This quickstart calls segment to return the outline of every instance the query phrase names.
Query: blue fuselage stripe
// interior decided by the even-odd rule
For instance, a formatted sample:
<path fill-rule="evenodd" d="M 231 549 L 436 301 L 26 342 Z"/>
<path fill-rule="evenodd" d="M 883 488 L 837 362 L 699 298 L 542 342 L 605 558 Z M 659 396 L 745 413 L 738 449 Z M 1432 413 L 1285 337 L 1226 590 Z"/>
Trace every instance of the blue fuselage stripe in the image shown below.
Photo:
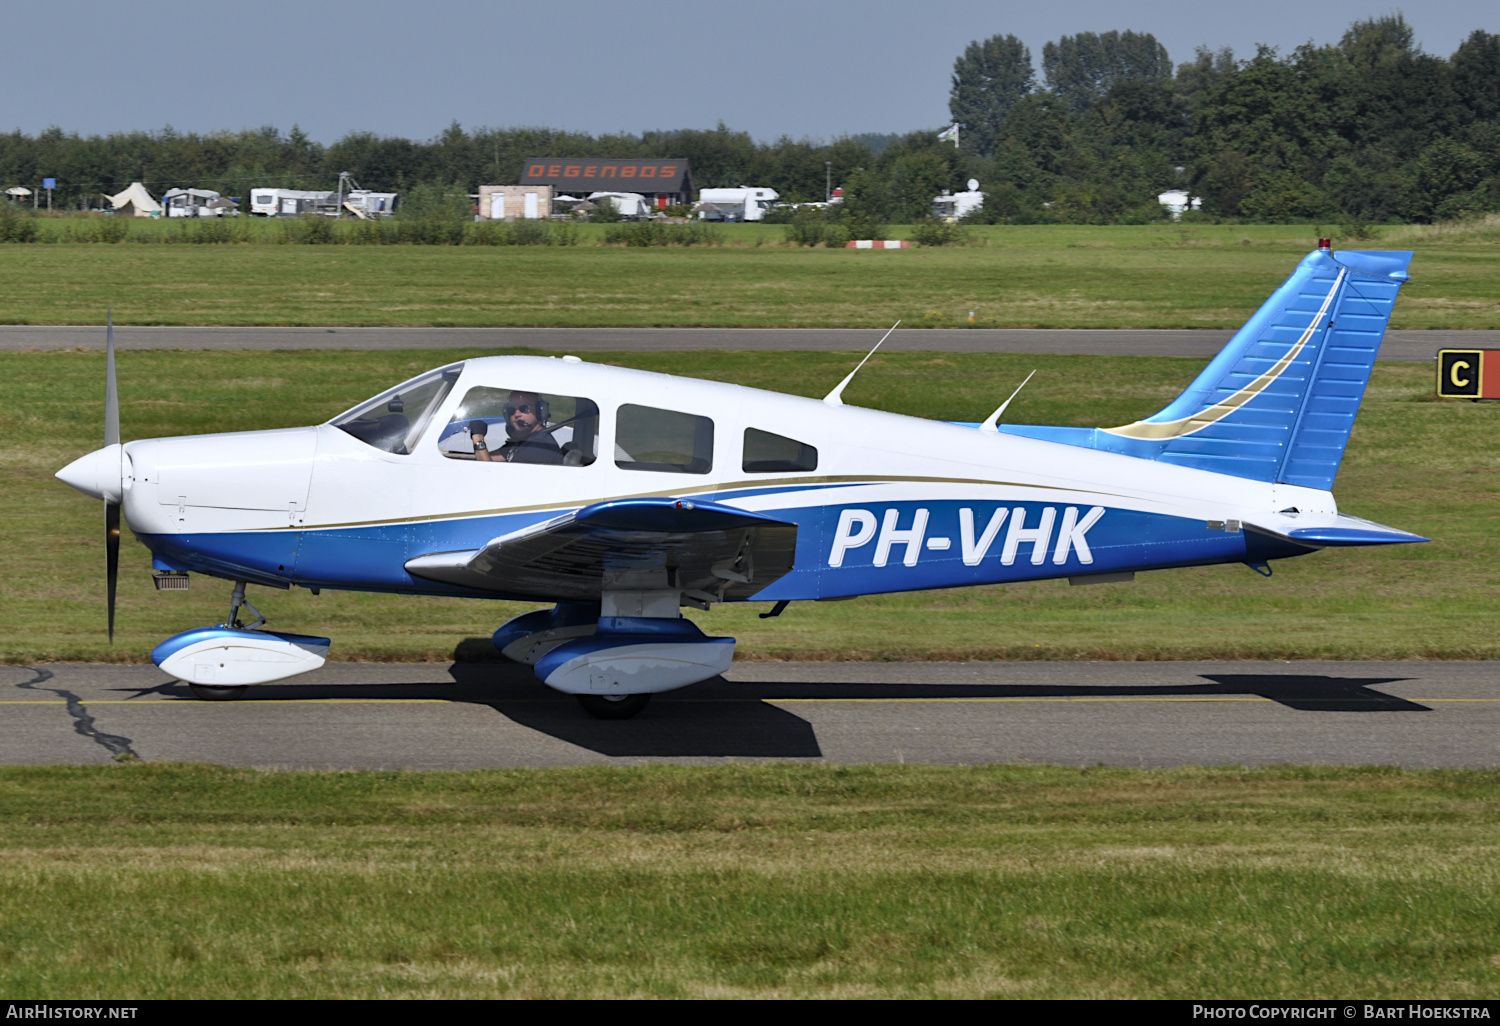
<path fill-rule="evenodd" d="M 1262 560 L 1300 554 L 1310 549 L 1256 536 L 1211 529 L 1200 519 L 1105 507 L 1082 529 L 1092 507 L 1029 500 L 1008 502 L 943 499 L 813 505 L 760 512 L 799 525 L 795 570 L 755 595 L 757 600 L 826 598 L 1193 565 Z M 416 555 L 479 549 L 496 537 L 556 516 L 557 510 L 460 519 L 311 530 L 139 536 L 154 554 L 158 568 L 187 570 L 270 585 L 496 598 L 509 596 L 473 591 L 411 576 L 403 565 Z M 800 487 L 756 491 L 806 492 Z"/>

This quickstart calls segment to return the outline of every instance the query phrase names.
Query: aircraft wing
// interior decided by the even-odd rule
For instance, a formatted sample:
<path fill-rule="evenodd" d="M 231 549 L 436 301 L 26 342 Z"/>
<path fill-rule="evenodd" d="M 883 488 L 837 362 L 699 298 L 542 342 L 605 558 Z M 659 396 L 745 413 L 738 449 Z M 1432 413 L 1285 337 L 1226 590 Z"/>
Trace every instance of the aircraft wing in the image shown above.
<path fill-rule="evenodd" d="M 700 602 L 749 598 L 789 572 L 795 560 L 797 525 L 716 503 L 668 498 L 644 498 L 601 502 L 493 539 L 481 549 L 427 554 L 409 559 L 404 566 L 411 575 L 474 589 L 553 600 L 597 601 L 603 590 L 677 589 Z"/>
<path fill-rule="evenodd" d="M 1246 522 L 1244 528 L 1311 548 L 1342 547 L 1425 542 L 1430 539 L 1408 532 L 1344 514 L 1292 514 L 1280 513 L 1261 518 L 1256 522 Z"/>

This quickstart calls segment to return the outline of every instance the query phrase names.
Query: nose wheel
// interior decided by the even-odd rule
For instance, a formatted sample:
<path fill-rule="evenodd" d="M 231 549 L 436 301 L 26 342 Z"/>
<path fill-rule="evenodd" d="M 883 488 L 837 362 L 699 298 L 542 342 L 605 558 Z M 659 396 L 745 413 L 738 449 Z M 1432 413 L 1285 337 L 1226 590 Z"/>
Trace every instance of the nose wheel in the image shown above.
<path fill-rule="evenodd" d="M 652 697 L 650 693 L 622 695 L 576 695 L 579 704 L 592 717 L 605 720 L 624 720 L 634 717 L 646 707 Z"/>
<path fill-rule="evenodd" d="M 247 686 L 218 686 L 195 684 L 190 683 L 189 686 L 194 695 L 200 699 L 208 701 L 232 701 L 240 699 L 247 690 Z"/>

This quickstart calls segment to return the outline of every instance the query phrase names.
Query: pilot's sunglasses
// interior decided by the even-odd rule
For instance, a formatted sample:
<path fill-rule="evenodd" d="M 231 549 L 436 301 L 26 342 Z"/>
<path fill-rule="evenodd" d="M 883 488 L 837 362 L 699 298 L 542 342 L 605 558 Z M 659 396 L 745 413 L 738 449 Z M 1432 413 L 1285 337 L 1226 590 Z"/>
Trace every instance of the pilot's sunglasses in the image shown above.
<path fill-rule="evenodd" d="M 507 418 L 517 412 L 525 413 L 529 414 L 534 413 L 534 408 L 530 403 L 517 406 L 513 405 L 507 405 L 503 407 L 503 413 Z"/>

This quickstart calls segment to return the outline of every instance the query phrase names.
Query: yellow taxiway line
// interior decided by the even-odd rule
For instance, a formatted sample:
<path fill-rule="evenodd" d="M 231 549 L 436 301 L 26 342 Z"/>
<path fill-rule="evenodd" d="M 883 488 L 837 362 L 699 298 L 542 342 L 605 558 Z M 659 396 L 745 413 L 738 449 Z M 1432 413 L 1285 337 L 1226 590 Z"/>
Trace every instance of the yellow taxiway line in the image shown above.
<path fill-rule="evenodd" d="M 307 699 L 251 699 L 240 704 L 458 704 L 455 700 L 443 698 L 425 699 L 350 699 L 311 698 Z M 80 699 L 79 703 L 85 705 L 120 705 L 141 706 L 156 705 L 169 706 L 200 705 L 205 703 L 196 699 L 152 699 L 144 700 L 134 699 L 120 700 Z M 67 705 L 67 700 L 0 700 L 0 705 Z"/>
<path fill-rule="evenodd" d="M 1112 696 L 1089 696 L 1085 697 L 985 697 L 963 698 L 769 698 L 764 701 L 780 704 L 813 703 L 1093 703 L 1151 703 L 1274 702 L 1281 704 L 1280 700 L 1258 696 L 1230 697 L 1213 696 L 1191 697 L 1160 696 L 1156 697 Z M 1404 698 L 1400 696 L 1385 695 L 1396 700 L 1415 702 L 1477 703 L 1500 702 L 1500 698 Z M 1295 699 L 1311 703 L 1321 701 L 1348 701 L 1348 697 L 1340 696 L 1326 699 L 1308 698 Z"/>
<path fill-rule="evenodd" d="M 1275 699 L 1258 696 L 1040 696 L 1036 697 L 929 697 L 879 698 L 842 697 L 838 698 L 766 698 L 758 700 L 776 704 L 797 704 L 1026 703 L 1145 703 L 1281 702 Z M 290 704 L 488 704 L 484 701 L 442 698 L 311 698 L 252 699 L 238 701 L 238 705 Z M 195 699 L 79 699 L 82 705 L 176 706 L 194 706 L 209 704 Z M 1432 703 L 1500 703 L 1500 698 L 1407 698 L 1387 695 L 1396 700 Z M 511 704 L 520 703 L 562 701 L 567 697 L 560 694 L 557 698 L 494 698 L 487 701 Z M 67 705 L 67 700 L 0 700 L 0 705 Z M 739 698 L 674 699 L 678 701 L 721 703 L 747 701 Z M 1323 701 L 1348 701 L 1348 697 L 1338 696 Z M 1318 698 L 1305 698 L 1301 701 L 1318 702 Z"/>

